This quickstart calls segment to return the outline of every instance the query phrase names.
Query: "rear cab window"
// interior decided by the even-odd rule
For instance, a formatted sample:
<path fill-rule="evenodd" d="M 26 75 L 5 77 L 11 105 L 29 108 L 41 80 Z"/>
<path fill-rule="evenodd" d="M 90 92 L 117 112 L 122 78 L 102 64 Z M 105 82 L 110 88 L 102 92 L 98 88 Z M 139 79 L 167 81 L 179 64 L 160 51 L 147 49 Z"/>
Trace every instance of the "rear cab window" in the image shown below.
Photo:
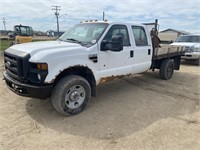
<path fill-rule="evenodd" d="M 131 26 L 134 37 L 135 43 L 135 45 L 139 47 L 142 46 L 148 46 L 148 42 L 146 33 L 144 27 L 140 26 Z"/>

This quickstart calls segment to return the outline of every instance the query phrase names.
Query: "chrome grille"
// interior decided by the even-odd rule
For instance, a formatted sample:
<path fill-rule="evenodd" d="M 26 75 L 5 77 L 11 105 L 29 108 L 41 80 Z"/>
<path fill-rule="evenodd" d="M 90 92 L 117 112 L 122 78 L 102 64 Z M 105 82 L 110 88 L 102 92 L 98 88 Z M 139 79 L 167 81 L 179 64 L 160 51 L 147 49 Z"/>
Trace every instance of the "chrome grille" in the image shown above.
<path fill-rule="evenodd" d="M 19 75 L 18 65 L 18 61 L 17 57 L 10 55 L 9 55 L 5 53 L 4 55 L 5 67 L 5 68 L 9 75 L 13 77 L 14 78 L 18 79 Z"/>
<path fill-rule="evenodd" d="M 192 53 L 194 51 L 193 48 L 194 47 L 190 47 L 186 46 L 185 48 L 185 52 Z"/>
<path fill-rule="evenodd" d="M 30 56 L 29 54 L 25 55 L 22 57 L 17 56 L 10 53 L 5 52 L 4 54 L 5 70 L 6 70 L 8 75 L 16 79 L 21 81 L 25 81 L 25 83 L 28 77 L 29 67 L 28 59 L 29 61 Z"/>

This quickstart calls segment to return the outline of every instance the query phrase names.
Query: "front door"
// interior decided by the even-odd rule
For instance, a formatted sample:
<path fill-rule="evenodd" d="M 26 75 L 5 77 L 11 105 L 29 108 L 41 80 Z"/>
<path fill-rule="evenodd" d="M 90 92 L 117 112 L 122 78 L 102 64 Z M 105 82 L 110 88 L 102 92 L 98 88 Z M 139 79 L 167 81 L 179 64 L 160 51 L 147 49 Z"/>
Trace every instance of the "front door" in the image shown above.
<path fill-rule="evenodd" d="M 125 75 L 130 74 L 133 70 L 133 55 L 132 48 L 130 42 L 129 34 L 128 33 L 128 29 L 126 25 L 112 25 L 106 35 L 103 38 L 103 40 L 110 41 L 113 35 L 121 35 L 123 39 L 123 50 L 118 52 L 110 51 L 112 50 L 102 51 L 99 48 L 99 68 L 100 76 L 103 77 L 112 77 L 121 75 Z M 101 42 L 102 41 L 99 41 L 99 46 Z"/>

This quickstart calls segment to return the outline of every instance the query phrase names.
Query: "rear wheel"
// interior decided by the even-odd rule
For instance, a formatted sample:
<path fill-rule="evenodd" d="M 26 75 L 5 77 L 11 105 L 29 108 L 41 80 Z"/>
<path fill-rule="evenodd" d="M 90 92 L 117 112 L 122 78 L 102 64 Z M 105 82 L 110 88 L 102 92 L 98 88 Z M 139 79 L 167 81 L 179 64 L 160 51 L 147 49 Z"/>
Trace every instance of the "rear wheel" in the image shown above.
<path fill-rule="evenodd" d="M 172 76 L 174 71 L 174 61 L 170 59 L 166 59 L 162 61 L 160 68 L 160 72 L 159 72 L 160 74 L 160 78 L 166 80 L 171 79 Z"/>
<path fill-rule="evenodd" d="M 65 77 L 59 81 L 55 87 L 51 98 L 53 106 L 58 112 L 64 115 L 74 115 L 79 113 L 82 112 L 88 103 L 91 97 L 91 89 L 90 85 L 87 80 L 79 76 L 75 75 L 72 75 Z"/>
<path fill-rule="evenodd" d="M 200 58 L 199 58 L 195 61 L 196 65 L 200 66 Z"/>

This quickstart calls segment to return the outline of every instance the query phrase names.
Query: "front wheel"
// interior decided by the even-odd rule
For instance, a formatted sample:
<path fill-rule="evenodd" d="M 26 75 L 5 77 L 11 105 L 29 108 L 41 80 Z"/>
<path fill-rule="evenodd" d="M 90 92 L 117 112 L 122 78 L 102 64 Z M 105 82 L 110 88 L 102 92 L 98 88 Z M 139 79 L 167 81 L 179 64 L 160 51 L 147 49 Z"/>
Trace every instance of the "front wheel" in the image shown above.
<path fill-rule="evenodd" d="M 166 59 L 162 61 L 160 68 L 160 72 L 159 72 L 160 74 L 160 78 L 166 80 L 172 79 L 170 78 L 172 77 L 174 70 L 174 61 L 170 59 Z"/>
<path fill-rule="evenodd" d="M 91 89 L 90 85 L 87 80 L 81 77 L 81 76 L 74 75 L 70 75 L 66 77 L 65 77 L 59 81 L 55 87 L 51 98 L 53 106 L 58 112 L 64 115 L 74 115 L 79 113 L 82 112 L 88 103 L 91 97 Z"/>

